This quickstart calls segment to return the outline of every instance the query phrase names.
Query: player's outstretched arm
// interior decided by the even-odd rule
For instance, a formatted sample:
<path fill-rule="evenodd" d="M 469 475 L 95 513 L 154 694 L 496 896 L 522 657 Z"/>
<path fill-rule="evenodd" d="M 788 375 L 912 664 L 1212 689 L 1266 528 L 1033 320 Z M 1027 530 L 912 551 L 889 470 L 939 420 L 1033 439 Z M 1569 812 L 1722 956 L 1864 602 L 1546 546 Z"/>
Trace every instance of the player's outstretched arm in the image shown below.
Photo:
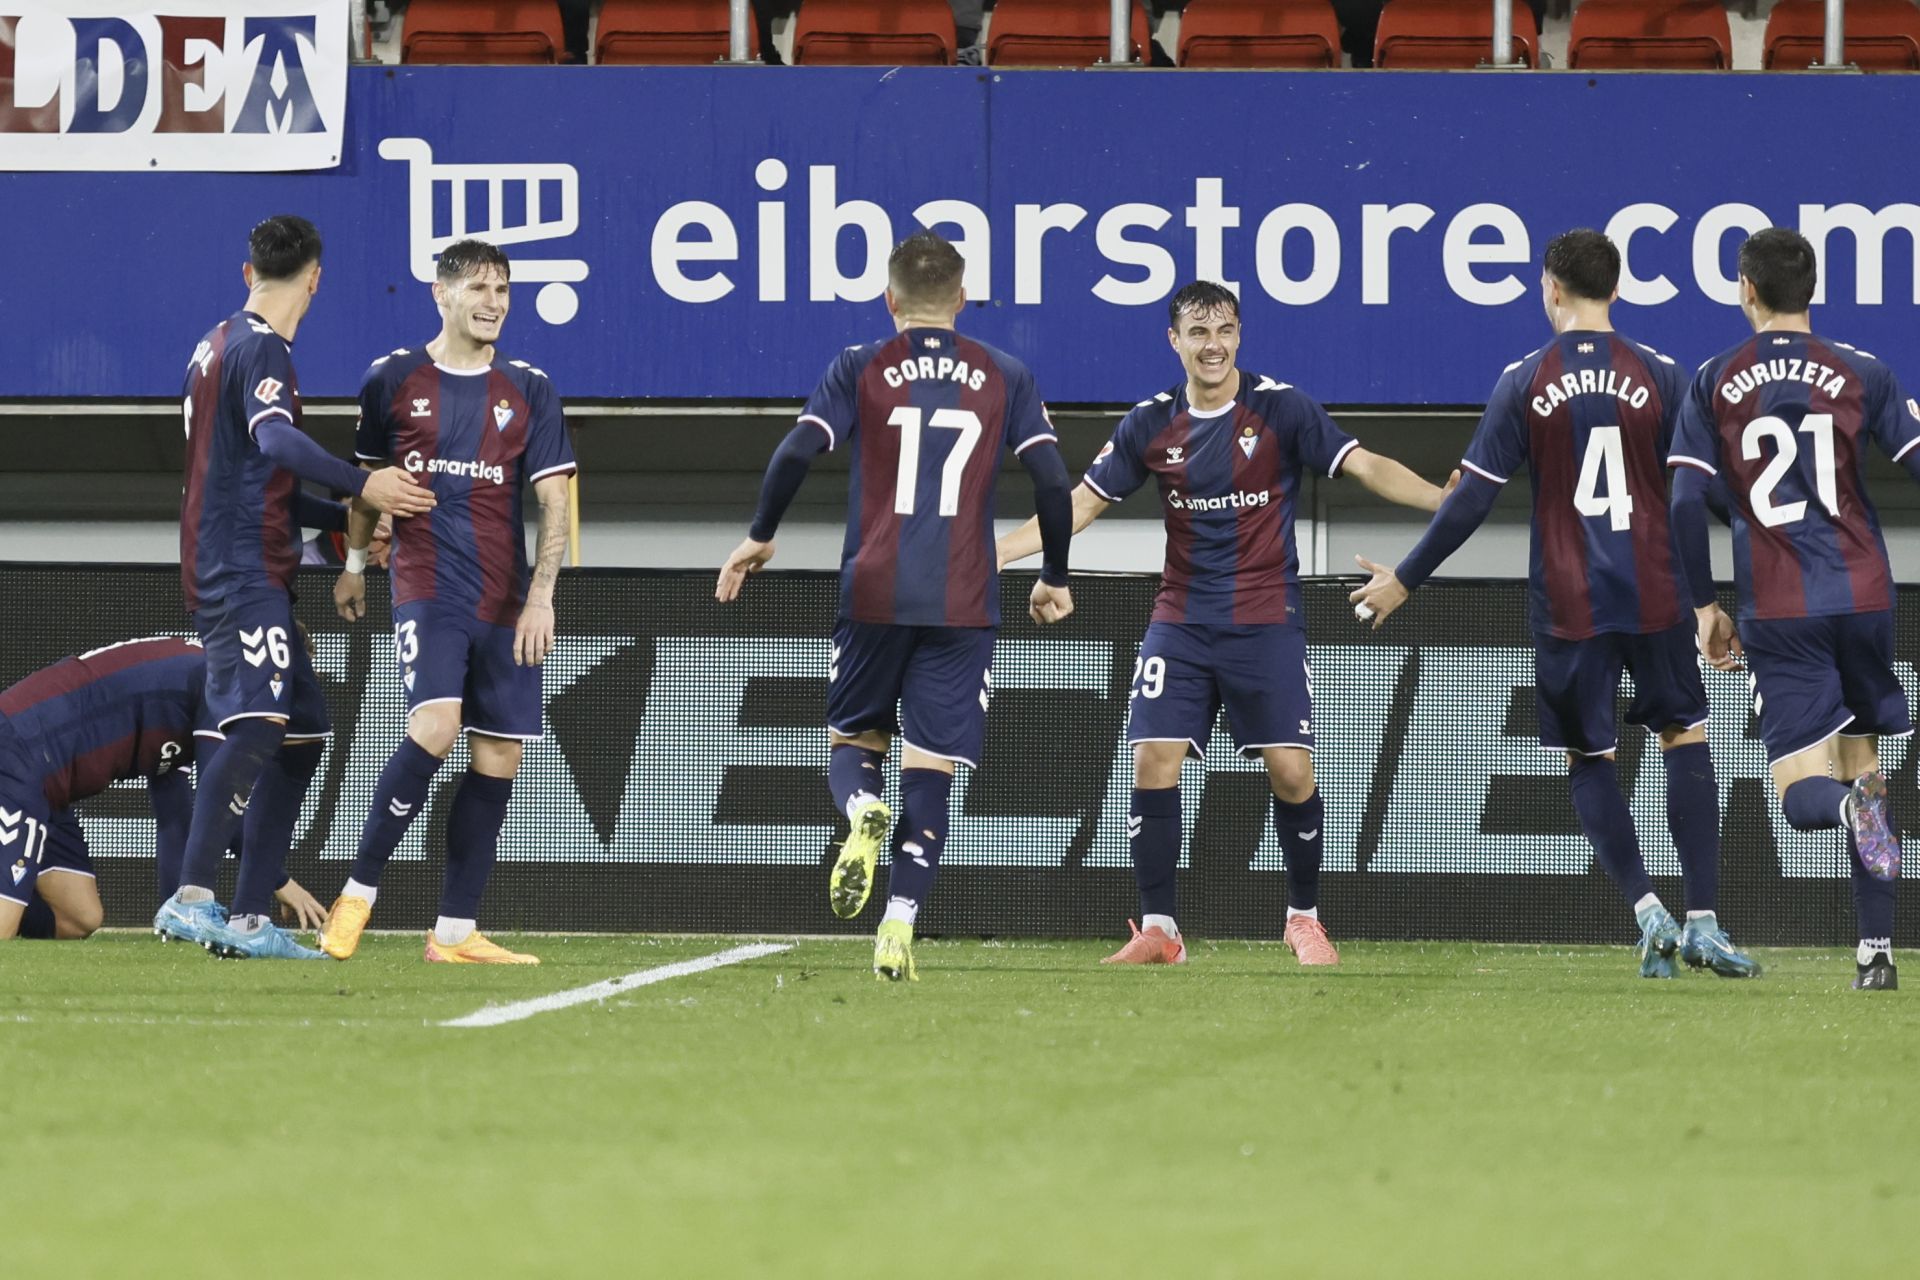
<path fill-rule="evenodd" d="M 1397 461 L 1362 448 L 1353 448 L 1341 466 L 1341 474 L 1352 476 L 1371 492 L 1393 503 L 1432 512 L 1437 511 L 1445 497 L 1458 483 L 1460 474 L 1456 469 L 1445 488 L 1428 482 Z"/>
<path fill-rule="evenodd" d="M 760 570 L 774 556 L 774 537 L 779 524 L 809 472 L 813 460 L 830 446 L 832 440 L 824 428 L 810 418 L 796 424 L 776 451 L 764 477 L 759 504 L 747 537 L 730 555 L 720 571 L 715 593 L 716 600 L 727 603 L 737 598 L 747 576 Z"/>
<path fill-rule="evenodd" d="M 1485 520 L 1502 487 L 1475 473 L 1462 482 L 1460 471 L 1455 470 L 1445 491 L 1447 495 L 1424 534 L 1396 569 L 1389 569 L 1358 556 L 1356 560 L 1371 576 L 1370 582 L 1350 594 L 1357 616 L 1377 628 L 1462 545 Z"/>
<path fill-rule="evenodd" d="M 515 661 L 519 666 L 539 665 L 552 650 L 556 629 L 554 594 L 565 554 L 571 519 L 571 494 L 568 474 L 554 474 L 535 481 L 534 490 L 542 515 L 528 597 L 516 628 Z"/>
<path fill-rule="evenodd" d="M 1073 502 L 1069 491 L 1070 479 L 1054 442 L 1042 439 L 1023 448 L 1018 455 L 1033 480 L 1037 525 L 1042 546 L 1043 566 L 1030 595 L 1029 615 L 1038 625 L 1060 622 L 1072 613 L 1074 607 L 1068 582 L 1068 562 L 1073 529 Z"/>
<path fill-rule="evenodd" d="M 997 560 L 1000 569 L 1043 551 L 1043 540 L 1038 516 L 1002 537 L 997 541 Z M 1083 482 L 1072 490 L 1071 529 L 1073 535 L 1083 531 L 1111 505 Z"/>

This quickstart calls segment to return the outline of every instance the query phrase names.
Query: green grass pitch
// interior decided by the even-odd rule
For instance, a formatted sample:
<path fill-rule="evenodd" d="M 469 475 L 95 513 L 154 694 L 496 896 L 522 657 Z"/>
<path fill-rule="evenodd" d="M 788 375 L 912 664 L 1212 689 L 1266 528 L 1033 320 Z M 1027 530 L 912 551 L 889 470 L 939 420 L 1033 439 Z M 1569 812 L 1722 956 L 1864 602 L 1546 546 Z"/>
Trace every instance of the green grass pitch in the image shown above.
<path fill-rule="evenodd" d="M 114 934 L 83 943 L 0 946 L 0 1161 L 8 1203 L 0 1275 L 176 1276 L 235 1271 L 353 1276 L 1387 1276 L 1908 1275 L 1920 1248 L 1920 993 L 1851 993 L 1848 955 L 1771 951 L 1763 980 L 1642 983 L 1627 949 L 1347 943 L 1338 971 L 1304 972 L 1275 945 L 1199 943 L 1186 969 L 1102 970 L 1094 943 L 921 943 L 917 986 L 876 983 L 861 943 L 802 940 L 791 951 L 487 1029 L 438 1026 L 470 1012 L 730 948 L 735 938 L 523 938 L 547 963 L 536 969 L 427 967 L 415 938 L 373 937 L 351 964 L 225 963 L 144 937 Z"/>

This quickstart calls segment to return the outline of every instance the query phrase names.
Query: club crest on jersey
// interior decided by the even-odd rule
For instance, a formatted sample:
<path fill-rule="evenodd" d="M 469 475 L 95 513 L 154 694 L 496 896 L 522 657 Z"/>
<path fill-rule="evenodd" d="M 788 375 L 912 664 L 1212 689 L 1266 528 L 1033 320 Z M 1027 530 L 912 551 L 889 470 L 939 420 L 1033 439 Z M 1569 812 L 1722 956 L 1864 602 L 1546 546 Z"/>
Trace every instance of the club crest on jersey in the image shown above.
<path fill-rule="evenodd" d="M 277 701 L 281 698 L 283 690 L 283 681 L 281 676 L 276 672 L 270 679 L 270 689 L 273 697 Z"/>
<path fill-rule="evenodd" d="M 1250 460 L 1258 443 L 1258 436 L 1256 428 L 1249 424 L 1243 427 L 1237 443 L 1243 454 Z"/>
<path fill-rule="evenodd" d="M 1180 446 L 1171 446 L 1166 449 L 1166 462 L 1171 465 L 1181 463 L 1184 459 L 1184 448 Z"/>
<path fill-rule="evenodd" d="M 416 418 L 427 417 L 431 415 L 431 398 L 414 398 L 412 402 L 412 408 L 411 417 Z"/>
<path fill-rule="evenodd" d="M 277 403 L 284 386 L 281 382 L 271 377 L 262 379 L 253 392 L 254 398 L 262 404 L 271 405 Z"/>
<path fill-rule="evenodd" d="M 17 886 L 23 881 L 26 871 L 24 859 L 16 861 L 11 868 L 12 883 Z"/>
<path fill-rule="evenodd" d="M 502 399 L 492 410 L 497 431 L 504 431 L 515 414 L 508 400 Z"/>
<path fill-rule="evenodd" d="M 407 667 L 404 672 L 403 677 L 403 682 L 406 689 L 410 692 L 414 689 L 416 674 L 412 667 Z"/>

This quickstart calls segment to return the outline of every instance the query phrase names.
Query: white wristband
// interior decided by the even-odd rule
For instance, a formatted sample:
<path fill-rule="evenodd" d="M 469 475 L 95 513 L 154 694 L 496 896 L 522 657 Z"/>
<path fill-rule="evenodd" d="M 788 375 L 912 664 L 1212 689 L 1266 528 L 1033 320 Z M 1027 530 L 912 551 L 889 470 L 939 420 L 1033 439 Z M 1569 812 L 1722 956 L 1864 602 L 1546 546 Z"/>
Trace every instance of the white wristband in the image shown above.
<path fill-rule="evenodd" d="M 349 548 L 346 553 L 345 571 L 349 573 L 360 574 L 364 573 L 368 560 L 368 548 Z"/>

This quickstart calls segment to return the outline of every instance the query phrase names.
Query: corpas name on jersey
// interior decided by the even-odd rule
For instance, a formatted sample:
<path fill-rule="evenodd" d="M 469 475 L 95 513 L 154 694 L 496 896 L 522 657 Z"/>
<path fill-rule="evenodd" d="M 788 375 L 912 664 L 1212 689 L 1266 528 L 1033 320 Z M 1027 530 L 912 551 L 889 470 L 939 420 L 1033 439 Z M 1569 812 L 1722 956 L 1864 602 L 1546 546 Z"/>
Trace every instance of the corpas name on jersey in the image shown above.
<path fill-rule="evenodd" d="M 967 361 L 948 356 L 921 356 L 904 360 L 883 370 L 882 377 L 890 387 L 898 389 L 909 382 L 947 380 L 962 384 L 975 391 L 981 390 L 986 379 L 986 369 L 971 367 Z"/>
<path fill-rule="evenodd" d="M 1636 409 L 1644 407 L 1650 398 L 1650 388 L 1629 375 L 1624 375 L 1615 370 L 1582 369 L 1568 372 L 1546 386 L 1531 402 L 1532 411 L 1543 418 L 1576 395 L 1591 394 L 1610 395 Z"/>
<path fill-rule="evenodd" d="M 1738 372 L 1721 385 L 1719 392 L 1728 404 L 1738 404 L 1745 396 L 1768 382 L 1798 382 L 1816 386 L 1830 398 L 1840 397 L 1846 385 L 1846 379 L 1831 367 L 1815 362 L 1798 359 L 1773 359 L 1758 362 Z"/>
<path fill-rule="evenodd" d="M 1268 506 L 1271 499 L 1270 490 L 1250 491 L 1240 491 L 1216 497 L 1183 497 L 1178 490 L 1168 490 L 1165 499 L 1166 504 L 1173 509 L 1202 512 Z"/>
<path fill-rule="evenodd" d="M 464 461 L 436 458 L 426 461 L 417 450 L 408 453 L 403 460 L 406 469 L 412 473 L 426 472 L 489 481 L 497 485 L 504 484 L 504 471 L 502 465 L 485 463 L 477 460 Z"/>

